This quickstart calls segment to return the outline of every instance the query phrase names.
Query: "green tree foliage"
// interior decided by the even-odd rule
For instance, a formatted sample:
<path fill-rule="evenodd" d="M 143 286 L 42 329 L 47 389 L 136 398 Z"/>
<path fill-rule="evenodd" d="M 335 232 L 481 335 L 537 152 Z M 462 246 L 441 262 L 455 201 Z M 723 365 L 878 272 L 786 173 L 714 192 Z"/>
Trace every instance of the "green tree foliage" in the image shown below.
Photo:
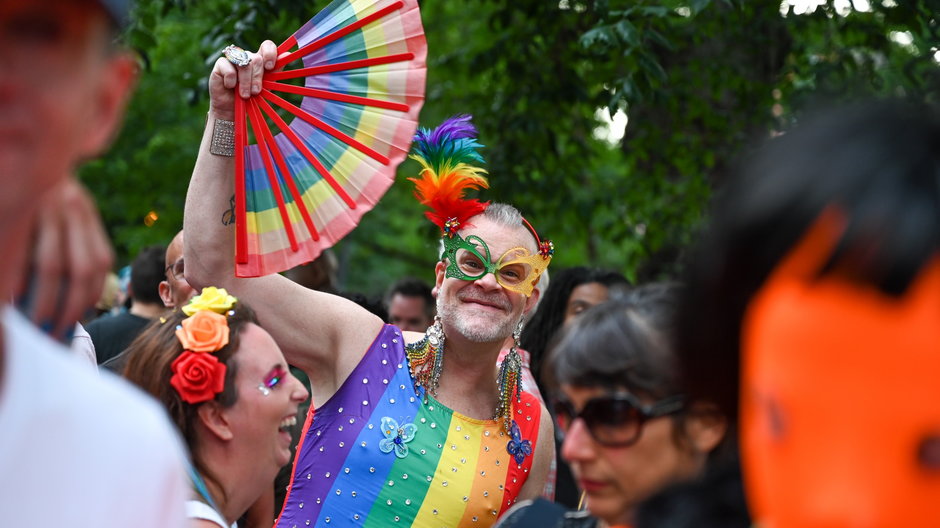
<path fill-rule="evenodd" d="M 455 113 L 473 113 L 485 148 L 492 188 L 482 198 L 516 203 L 542 234 L 556 241 L 556 263 L 565 266 L 585 263 L 617 269 L 638 281 L 672 275 L 704 212 L 710 195 L 734 161 L 759 139 L 785 129 L 809 107 L 867 95 L 904 95 L 936 102 L 940 93 L 936 54 L 940 44 L 936 0 L 821 0 L 811 13 L 779 0 L 515 0 L 511 1 L 453 0 L 421 3 L 429 50 L 427 97 L 420 121 L 428 127 Z M 108 157 L 88 165 L 81 174 L 96 195 L 120 255 L 127 260 L 144 244 L 167 241 L 181 225 L 183 200 L 206 114 L 205 78 L 220 49 L 230 41 L 254 46 L 263 38 L 282 40 L 326 3 L 281 0 L 163 0 L 141 4 L 127 40 L 140 52 L 143 75 L 123 133 Z M 375 293 L 400 275 L 411 274 L 430 280 L 436 249 L 435 229 L 423 221 L 405 177 L 415 174 L 417 165 L 409 160 L 399 168 L 399 180 L 353 233 L 337 246 L 344 288 Z M 629 121 L 621 139 L 611 142 L 597 136 L 598 110 L 627 113 Z M 151 210 L 160 217 L 150 228 L 142 221 Z"/>

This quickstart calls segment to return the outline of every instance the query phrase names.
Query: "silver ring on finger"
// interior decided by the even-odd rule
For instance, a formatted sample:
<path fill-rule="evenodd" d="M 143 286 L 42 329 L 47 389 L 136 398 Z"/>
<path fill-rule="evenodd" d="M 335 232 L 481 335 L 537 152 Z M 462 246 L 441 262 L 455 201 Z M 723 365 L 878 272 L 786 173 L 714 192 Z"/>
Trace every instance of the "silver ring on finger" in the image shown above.
<path fill-rule="evenodd" d="M 246 67 L 250 64 L 252 57 L 243 49 L 234 45 L 229 45 L 224 48 L 222 52 L 226 59 L 237 67 L 242 68 Z"/>

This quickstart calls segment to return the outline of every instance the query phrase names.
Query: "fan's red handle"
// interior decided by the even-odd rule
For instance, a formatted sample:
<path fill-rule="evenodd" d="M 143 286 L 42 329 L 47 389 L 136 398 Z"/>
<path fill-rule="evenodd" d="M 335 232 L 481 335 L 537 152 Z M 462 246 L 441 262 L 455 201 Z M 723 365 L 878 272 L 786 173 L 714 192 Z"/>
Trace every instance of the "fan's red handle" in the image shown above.
<path fill-rule="evenodd" d="M 241 264 L 248 264 L 247 243 L 247 227 L 245 175 L 245 163 L 247 136 L 245 106 L 245 100 L 235 93 L 235 201 L 236 233 L 236 263 Z"/>
<path fill-rule="evenodd" d="M 299 247 L 286 206 L 282 192 L 268 147 L 264 139 L 261 129 L 262 118 L 258 110 L 256 105 L 249 105 L 248 110 L 248 118 L 257 141 L 258 146 L 266 175 L 278 208 L 287 237 L 289 241 L 291 250 L 295 252 L 298 251 Z"/>

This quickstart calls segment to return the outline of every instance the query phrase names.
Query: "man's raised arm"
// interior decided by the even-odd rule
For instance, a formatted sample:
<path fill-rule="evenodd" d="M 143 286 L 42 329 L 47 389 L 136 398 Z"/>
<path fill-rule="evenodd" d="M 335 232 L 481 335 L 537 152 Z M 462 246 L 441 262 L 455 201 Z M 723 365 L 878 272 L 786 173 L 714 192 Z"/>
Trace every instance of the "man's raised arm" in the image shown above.
<path fill-rule="evenodd" d="M 263 71 L 273 68 L 276 57 L 276 46 L 270 41 L 265 41 L 246 67 L 237 67 L 224 58 L 217 60 L 209 79 L 210 107 L 205 130 L 187 195 L 184 216 L 184 256 L 186 280 L 196 289 L 208 286 L 224 287 L 253 308 L 262 324 L 282 349 L 288 361 L 308 373 L 314 383 L 314 397 L 329 397 L 355 366 L 382 327 L 381 320 L 356 304 L 343 298 L 304 288 L 279 275 L 247 279 L 236 279 L 234 269 L 234 225 L 224 220 L 234 195 L 234 157 L 210 153 L 214 128 L 221 125 L 216 120 L 234 121 L 234 97 L 259 93 Z"/>

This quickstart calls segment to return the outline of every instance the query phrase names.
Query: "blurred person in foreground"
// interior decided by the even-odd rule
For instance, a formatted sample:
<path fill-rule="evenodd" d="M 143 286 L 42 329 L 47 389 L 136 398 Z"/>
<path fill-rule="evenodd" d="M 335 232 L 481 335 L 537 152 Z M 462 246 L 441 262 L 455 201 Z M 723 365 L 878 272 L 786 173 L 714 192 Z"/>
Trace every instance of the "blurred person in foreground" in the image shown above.
<path fill-rule="evenodd" d="M 723 456 L 727 423 L 725 418 L 712 404 L 686 398 L 682 393 L 674 346 L 674 316 L 677 292 L 675 285 L 651 284 L 632 290 L 627 296 L 591 307 L 565 329 L 549 360 L 560 388 L 553 406 L 558 428 L 564 437 L 561 453 L 570 465 L 583 493 L 586 512 L 565 512 L 561 506 L 541 501 L 519 507 L 507 515 L 499 526 L 586 527 L 614 527 L 635 526 L 635 512 L 641 502 L 669 485 L 698 478 L 705 472 L 711 458 Z"/>
<path fill-rule="evenodd" d="M 936 526 L 940 513 L 940 385 L 936 382 L 940 366 L 940 117 L 935 107 L 896 101 L 870 101 L 812 117 L 769 143 L 718 196 L 709 227 L 690 263 L 681 332 L 683 359 L 692 393 L 717 401 L 729 414 L 740 410 L 742 464 L 748 500 L 756 522 L 767 528 L 789 527 Z"/>
<path fill-rule="evenodd" d="M 283 355 L 269 334 L 259 326 L 253 311 L 222 290 L 207 287 L 186 306 L 167 315 L 164 321 L 153 323 L 129 348 L 125 377 L 151 394 L 163 404 L 186 441 L 193 461 L 193 492 L 186 504 L 187 514 L 195 526 L 227 528 L 233 524 L 264 494 L 271 492 L 275 475 L 291 458 L 291 428 L 296 424 L 297 406 L 307 398 L 309 392 L 289 372 Z"/>
<path fill-rule="evenodd" d="M 60 336 L 100 294 L 105 269 L 97 270 L 104 241 L 95 209 L 73 175 L 77 163 L 104 150 L 118 124 L 134 78 L 134 60 L 112 44 L 128 7 L 117 2 L 0 0 L 0 177 L 5 192 L 0 193 L 0 242 L 5 251 L 0 274 L 0 298 L 4 304 L 0 348 L 0 472 L 9 482 L 0 497 L 0 526 L 32 526 L 63 522 L 76 526 L 117 527 L 181 527 L 184 480 L 182 449 L 161 408 L 120 380 L 97 377 L 7 305 L 28 273 L 27 257 L 34 252 L 29 312 L 49 332 Z M 60 290 L 61 270 L 77 262 L 94 273 L 98 280 L 75 281 L 83 275 L 68 275 L 70 283 Z M 63 320 L 54 319 L 60 310 L 69 314 Z M 76 251 L 90 258 L 72 259 Z"/>

